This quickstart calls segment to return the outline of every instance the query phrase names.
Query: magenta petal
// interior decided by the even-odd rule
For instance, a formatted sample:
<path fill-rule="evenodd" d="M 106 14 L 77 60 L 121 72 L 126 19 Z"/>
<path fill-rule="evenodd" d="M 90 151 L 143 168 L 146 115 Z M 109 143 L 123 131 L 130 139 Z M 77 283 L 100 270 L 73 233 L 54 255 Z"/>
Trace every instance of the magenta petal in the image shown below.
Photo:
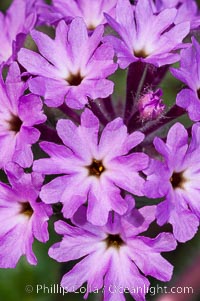
<path fill-rule="evenodd" d="M 12 158 L 15 151 L 16 142 L 16 138 L 15 136 L 11 134 L 11 135 L 0 136 L 1 155 L 0 160 L 0 166 L 1 168 L 4 167 L 7 162 L 12 161 Z"/>
<path fill-rule="evenodd" d="M 152 275 L 158 279 L 162 281 L 168 281 L 171 279 L 173 270 L 173 266 L 168 262 L 160 255 L 158 251 L 151 247 L 151 239 L 146 239 L 146 242 L 142 237 L 137 240 L 135 240 L 132 245 L 132 257 L 142 272 L 146 275 Z M 171 245 L 172 249 L 172 250 L 176 248 L 176 244 L 174 239 L 174 244 Z M 168 237 L 170 241 L 173 238 L 169 237 Z"/>
<path fill-rule="evenodd" d="M 70 291 L 77 290 L 89 277 L 89 282 L 94 282 L 96 279 L 95 283 L 96 287 L 100 289 L 103 285 L 103 278 L 104 276 L 109 263 L 109 257 L 105 256 L 103 256 L 103 252 L 101 250 L 93 253 L 92 253 L 86 257 L 71 270 L 71 271 L 64 275 L 61 281 L 61 286 L 62 286 L 66 288 L 67 287 L 69 292 Z M 88 266 L 94 266 L 93 270 L 89 269 L 88 270 Z M 74 278 L 76 279 L 75 284 L 74 282 Z M 98 274 L 98 277 L 94 277 L 97 276 Z"/>
<path fill-rule="evenodd" d="M 127 237 L 133 237 L 141 233 L 146 231 L 151 223 L 155 220 L 155 216 L 156 206 L 145 206 L 137 211 L 133 209 L 131 212 L 125 215 L 123 221 L 122 219 L 122 224 L 126 229 Z M 129 227 L 128 225 L 129 223 Z"/>
<path fill-rule="evenodd" d="M 24 224 L 20 224 L 16 226 L 16 227 L 12 229 L 3 237 L 1 237 L 0 254 L 0 264 L 1 268 L 15 268 L 18 261 L 20 257 L 24 254 L 25 254 L 25 249 L 24 236 L 27 228 L 27 224 L 26 223 Z M 32 252 L 31 248 L 29 248 L 27 253 L 29 260 L 30 263 L 35 265 L 37 262 L 35 257 L 32 253 Z M 25 238 L 29 240 L 28 245 L 33 243 L 32 242 L 32 236 L 28 237 Z"/>
<path fill-rule="evenodd" d="M 52 78 L 57 77 L 59 74 L 58 70 L 48 62 L 41 56 L 35 52 L 24 48 L 22 49 L 21 49 L 18 55 L 18 59 L 21 64 L 32 74 L 44 76 Z M 38 67 L 38 66 L 40 66 L 39 70 Z"/>
<path fill-rule="evenodd" d="M 41 76 L 39 76 L 29 80 L 29 85 L 31 92 L 38 95 L 42 95 L 45 99 L 45 102 L 48 106 L 53 107 L 57 107 L 61 105 L 64 101 L 64 99 L 69 89 L 64 80 L 60 81 L 50 78 L 45 78 Z"/>
<path fill-rule="evenodd" d="M 43 186 L 41 192 L 40 191 L 40 196 L 43 201 L 44 202 L 48 204 L 55 203 L 59 202 L 62 194 L 64 192 L 65 188 L 66 180 L 67 180 L 67 176 L 63 176 L 55 179 L 49 183 Z"/>
<path fill-rule="evenodd" d="M 21 97 L 19 107 L 19 114 L 20 118 L 24 121 L 24 125 L 29 126 L 31 126 L 42 123 L 46 121 L 46 116 L 43 114 L 42 109 L 43 105 L 41 100 L 38 96 L 31 94 L 29 94 L 29 95 Z M 31 115 L 30 113 L 31 110 Z"/>
<path fill-rule="evenodd" d="M 188 113 L 191 120 L 195 121 L 199 121 L 200 119 L 200 102 L 195 92 L 189 89 L 184 89 L 179 93 L 178 94 L 176 100 L 177 105 L 187 110 Z"/>
<path fill-rule="evenodd" d="M 33 234 L 35 238 L 41 242 L 47 242 L 49 238 L 48 228 L 48 224 L 49 216 L 51 216 L 53 212 L 51 206 L 48 206 L 41 203 L 39 203 L 38 206 L 35 217 L 33 218 L 32 222 Z M 38 222 L 39 221 L 41 222 Z"/>
<path fill-rule="evenodd" d="M 116 118 L 116 119 L 107 124 L 102 133 L 99 144 L 99 152 L 103 158 L 104 155 L 108 159 L 110 159 L 118 155 L 121 155 L 123 143 L 124 143 L 128 135 L 126 126 L 123 124 L 123 120 L 120 118 Z M 112 142 L 112 152 L 110 152 L 111 144 Z"/>
<path fill-rule="evenodd" d="M 192 213 L 188 210 L 179 210 L 175 211 L 175 209 L 171 215 L 170 220 L 169 220 L 173 227 L 173 232 L 175 237 L 179 242 L 183 242 L 183 243 L 193 238 L 196 233 L 198 229 L 199 223 L 199 219 Z"/>
<path fill-rule="evenodd" d="M 120 288 L 123 289 L 130 288 L 130 293 L 136 301 L 145 301 L 145 295 L 146 291 L 142 289 L 137 291 L 139 292 L 134 291 L 134 288 L 140 287 L 144 288 L 149 286 L 149 282 L 144 276 L 140 274 L 137 267 L 134 262 L 130 260 L 130 253 L 129 256 L 125 256 L 122 252 L 121 256 L 114 255 L 111 260 L 108 272 L 105 278 L 105 288 L 104 292 L 105 300 L 122 300 L 124 301 L 125 299 L 124 295 L 121 292 Z"/>
<path fill-rule="evenodd" d="M 47 35 L 43 33 L 36 30 L 31 31 L 31 35 L 33 39 L 37 45 L 38 48 L 43 57 L 45 58 L 55 66 L 57 67 L 61 70 L 63 69 L 63 65 L 67 59 L 67 52 L 63 46 L 58 40 L 54 40 L 52 39 Z M 60 58 L 60 60 L 58 60 L 58 55 Z M 41 75 L 46 75 L 41 73 Z"/>
<path fill-rule="evenodd" d="M 16 149 L 14 154 L 13 157 L 14 162 L 18 163 L 21 166 L 25 168 L 31 166 L 33 162 L 33 155 L 31 147 L 31 145 L 27 145 L 22 147 L 18 150 Z"/>
<path fill-rule="evenodd" d="M 60 262 L 72 260 L 85 256 L 95 251 L 98 243 L 99 238 L 92 235 L 88 232 L 87 234 L 85 231 L 78 231 L 78 229 L 67 224 L 61 221 L 56 221 L 55 226 L 56 232 L 62 234 L 61 232 L 64 232 L 65 236 L 67 234 L 69 235 L 67 241 L 64 239 L 60 242 L 53 245 L 49 250 L 49 255 L 57 261 Z M 80 245 L 81 243 L 82 247 L 80 249 Z M 64 228 L 64 231 L 62 231 L 62 228 Z M 70 251 L 73 249 L 73 252 Z"/>
<path fill-rule="evenodd" d="M 147 244 L 153 248 L 153 250 L 160 253 L 161 252 L 165 252 L 173 250 L 177 247 L 177 243 L 174 237 L 171 233 L 160 233 L 157 237 L 153 239 L 148 239 L 150 238 L 143 237 L 143 241 L 147 243 Z"/>
<path fill-rule="evenodd" d="M 89 222 L 95 225 L 99 225 L 101 226 L 105 225 L 108 219 L 108 215 L 111 208 L 110 204 L 106 201 L 108 200 L 104 198 L 101 199 L 99 195 L 95 195 L 93 191 L 91 189 L 88 198 L 89 200 L 87 214 L 87 218 Z"/>
<path fill-rule="evenodd" d="M 59 137 L 63 140 L 64 144 L 67 146 L 82 159 L 87 162 L 90 163 L 91 153 L 92 150 L 95 150 L 97 142 L 97 135 L 99 123 L 95 117 L 92 118 L 90 113 L 86 109 L 85 115 L 83 116 L 93 119 L 91 125 L 85 123 L 84 125 L 78 128 L 69 120 L 59 120 L 57 124 L 57 129 Z M 88 144 L 85 143 L 86 140 Z M 84 123 L 84 118 L 83 121 Z"/>

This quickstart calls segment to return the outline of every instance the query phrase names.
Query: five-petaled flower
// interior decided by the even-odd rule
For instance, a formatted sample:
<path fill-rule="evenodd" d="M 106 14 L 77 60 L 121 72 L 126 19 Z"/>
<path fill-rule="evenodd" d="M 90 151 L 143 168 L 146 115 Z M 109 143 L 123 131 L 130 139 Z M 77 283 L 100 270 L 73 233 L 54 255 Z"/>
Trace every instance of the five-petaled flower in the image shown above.
<path fill-rule="evenodd" d="M 48 226 L 47 221 L 52 214 L 52 210 L 51 206 L 44 204 L 40 201 L 38 201 L 39 191 L 42 185 L 44 179 L 40 174 L 34 173 L 28 174 L 24 173 L 23 169 L 15 163 L 8 163 L 6 167 L 6 172 L 10 185 L 0 182 L 0 220 L 1 224 L 0 235 L 0 268 L 14 268 L 22 255 L 25 255 L 29 263 L 33 265 L 37 265 L 37 260 L 32 250 L 32 245 L 35 238 L 42 242 L 46 242 L 49 237 L 47 226 Z"/>
<path fill-rule="evenodd" d="M 179 54 L 174 51 L 185 46 L 182 41 L 190 31 L 190 22 L 182 22 L 176 25 L 173 23 L 175 19 L 177 12 L 176 8 L 166 9 L 162 10 L 159 14 L 154 14 L 152 6 L 154 1 L 150 0 L 139 0 L 135 6 L 130 4 L 129 0 L 119 0 L 116 9 L 116 19 L 113 18 L 107 14 L 105 15 L 110 26 L 119 34 L 120 38 L 113 36 L 108 36 L 104 39 L 112 43 L 118 57 L 118 62 L 121 68 L 126 68 L 129 64 L 139 60 L 146 63 L 152 64 L 158 67 L 175 62 L 179 60 Z"/>
<path fill-rule="evenodd" d="M 88 220 L 92 223 L 98 225 L 104 225 L 107 221 L 109 211 L 113 210 L 120 214 L 124 214 L 127 209 L 127 204 L 121 195 L 120 188 L 141 197 L 144 180 L 138 173 L 147 167 L 148 163 L 148 157 L 145 153 L 129 152 L 142 141 L 145 136 L 140 132 L 135 132 L 130 135 L 127 132 L 127 128 L 123 123 L 122 119 L 118 118 L 107 124 L 103 131 L 99 141 L 99 121 L 88 108 L 81 114 L 81 125 L 77 127 L 74 123 L 69 120 L 59 120 L 57 124 L 57 131 L 65 146 L 47 142 L 40 143 L 41 148 L 51 157 L 34 161 L 33 169 L 38 172 L 45 174 L 63 174 L 42 187 L 40 195 L 44 202 L 49 204 L 59 202 L 63 202 L 63 213 L 66 218 L 72 218 L 77 209 L 84 203 L 88 202 Z"/>
<path fill-rule="evenodd" d="M 154 145 L 156 149 L 164 158 L 164 162 L 152 159 L 149 168 L 143 172 L 147 174 L 147 181 L 145 184 L 145 194 L 149 197 L 153 198 L 160 197 L 165 197 L 165 200 L 157 206 L 157 221 L 159 225 L 162 225 L 169 222 L 173 227 L 173 232 L 177 240 L 181 242 L 184 242 L 192 238 L 196 233 L 199 225 L 200 211 L 200 205 L 198 200 L 200 180 L 199 152 L 200 148 L 200 124 L 195 124 L 192 129 L 192 140 L 188 146 L 188 134 L 186 129 L 180 123 L 176 123 L 169 131 L 166 143 L 165 143 L 159 138 L 154 138 Z"/>
<path fill-rule="evenodd" d="M 87 298 L 88 293 L 100 289 L 104 286 L 104 301 L 115 300 L 125 301 L 124 292 L 129 291 L 132 297 L 137 301 L 141 301 L 145 300 L 145 295 L 149 285 L 149 281 L 145 276 L 150 275 L 162 281 L 168 281 L 171 277 L 173 269 L 172 265 L 163 258 L 160 253 L 170 251 L 176 249 L 176 241 L 171 233 L 162 233 L 152 239 L 139 234 L 148 230 L 149 225 L 155 218 L 155 206 L 147 206 L 139 210 L 133 209 L 133 200 L 128 195 L 127 202 L 129 205 L 129 209 L 126 215 L 122 217 L 115 213 L 114 218 L 110 213 L 107 224 L 102 227 L 92 225 L 86 220 L 86 207 L 81 207 L 73 219 L 75 226 L 71 226 L 63 221 L 57 221 L 55 224 L 55 229 L 58 234 L 63 235 L 62 241 L 55 244 L 49 250 L 49 256 L 60 262 L 65 262 L 77 259 L 81 259 L 81 261 L 75 265 L 71 271 L 64 275 L 61 281 L 61 286 L 71 291 L 76 290 L 87 281 L 87 291 L 84 298 Z"/>
<path fill-rule="evenodd" d="M 75 18 L 68 27 L 64 21 L 60 21 L 56 29 L 56 35 L 54 40 L 44 33 L 37 31 L 32 31 L 31 35 L 37 46 L 41 54 L 32 51 L 24 48 L 19 51 L 18 58 L 19 62 L 26 68 L 29 73 L 37 76 L 29 80 L 29 87 L 31 91 L 44 97 L 47 105 L 54 107 L 58 107 L 65 101 L 71 107 L 77 109 L 83 108 L 88 102 L 88 98 L 95 99 L 99 97 L 104 98 L 113 93 L 113 82 L 106 78 L 116 70 L 117 66 L 113 61 L 114 51 L 109 43 L 102 43 L 102 37 L 104 30 L 104 26 L 98 26 L 91 36 L 88 36 L 87 28 L 82 18 Z"/>
<path fill-rule="evenodd" d="M 193 36 L 192 41 L 192 45 L 186 49 L 181 51 L 180 69 L 171 68 L 171 73 L 177 78 L 187 85 L 187 87 L 181 90 L 177 95 L 176 101 L 177 105 L 187 110 L 190 118 L 194 121 L 200 121 L 200 45 Z"/>
<path fill-rule="evenodd" d="M 18 64 L 15 62 L 10 65 L 5 82 L 4 81 L 1 74 L 0 79 L 0 148 L 1 152 L 0 161 L 0 168 L 4 167 L 7 162 L 13 161 L 18 163 L 23 167 L 31 167 L 33 160 L 33 155 L 31 146 L 37 142 L 40 136 L 40 131 L 33 126 L 46 122 L 46 117 L 42 110 L 42 102 L 39 96 L 33 95 L 35 94 L 23 95 L 28 85 L 22 81 L 20 71 Z"/>

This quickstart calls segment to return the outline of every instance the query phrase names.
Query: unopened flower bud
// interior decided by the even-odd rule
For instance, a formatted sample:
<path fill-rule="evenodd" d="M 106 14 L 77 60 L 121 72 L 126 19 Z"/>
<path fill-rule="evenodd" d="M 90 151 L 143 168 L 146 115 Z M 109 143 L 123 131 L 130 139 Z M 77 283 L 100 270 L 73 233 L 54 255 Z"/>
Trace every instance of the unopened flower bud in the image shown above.
<path fill-rule="evenodd" d="M 151 91 L 145 94 L 139 99 L 138 106 L 139 113 L 142 120 L 147 121 L 154 120 L 161 116 L 165 108 L 165 103 L 164 105 L 163 101 L 161 97 L 162 95 L 162 91 L 161 89 L 157 89 L 155 92 Z"/>

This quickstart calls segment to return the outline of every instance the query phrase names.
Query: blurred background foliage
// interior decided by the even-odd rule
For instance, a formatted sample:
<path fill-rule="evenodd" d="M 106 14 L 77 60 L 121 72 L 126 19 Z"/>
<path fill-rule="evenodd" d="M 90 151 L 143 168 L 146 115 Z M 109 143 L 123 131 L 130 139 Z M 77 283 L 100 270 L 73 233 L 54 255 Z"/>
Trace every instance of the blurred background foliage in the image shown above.
<path fill-rule="evenodd" d="M 35 241 L 33 249 L 38 259 L 38 266 L 31 266 L 27 263 L 25 258 L 22 258 L 17 265 L 16 269 L 0 269 L 0 300 L 11 301 L 52 301 L 63 300 L 74 301 L 83 300 L 83 293 L 71 294 L 67 294 L 63 297 L 61 293 L 50 293 L 53 289 L 53 285 L 58 285 L 63 274 L 73 266 L 73 263 L 69 264 L 66 266 L 56 262 L 48 256 L 48 248 L 55 242 L 60 240 L 53 230 L 53 223 L 57 218 L 56 214 L 49 224 L 50 238 L 49 242 L 46 245 Z M 163 283 L 159 282 L 154 279 L 151 279 L 151 286 L 166 286 L 170 287 L 170 284 L 176 283 L 187 268 L 194 263 L 195 259 L 200 255 L 200 232 L 194 238 L 194 239 L 184 244 L 179 244 L 177 250 L 163 255 L 174 265 L 174 275 L 172 281 L 169 283 Z M 165 103 L 170 106 L 174 103 L 177 92 L 182 88 L 182 84 L 175 79 L 168 73 L 161 85 L 163 91 Z M 116 84 L 114 95 L 117 100 L 123 100 L 125 93 L 126 71 L 122 70 L 118 70 L 112 78 Z M 12 1 L 10 0 L 0 0 L 0 10 L 5 11 Z M 101 301 L 103 296 L 94 294 L 89 297 L 88 301 Z M 150 231 L 155 235 L 156 231 L 160 232 L 154 223 Z M 151 296 L 150 293 L 147 297 L 148 301 L 154 300 L 159 296 Z M 197 301 L 200 300 L 200 295 L 197 294 L 194 298 L 189 300 Z M 36 293 L 37 285 L 42 285 L 43 289 Z M 162 230 L 168 230 L 168 227 L 164 227 Z M 30 292 L 32 286 L 34 292 Z M 200 0 L 196 2 L 200 5 Z M 198 39 L 200 35 L 196 34 Z M 186 119 L 181 122 L 187 122 Z M 127 300 L 132 300 L 131 298 L 127 298 Z M 44 292 L 44 287 L 46 288 Z"/>

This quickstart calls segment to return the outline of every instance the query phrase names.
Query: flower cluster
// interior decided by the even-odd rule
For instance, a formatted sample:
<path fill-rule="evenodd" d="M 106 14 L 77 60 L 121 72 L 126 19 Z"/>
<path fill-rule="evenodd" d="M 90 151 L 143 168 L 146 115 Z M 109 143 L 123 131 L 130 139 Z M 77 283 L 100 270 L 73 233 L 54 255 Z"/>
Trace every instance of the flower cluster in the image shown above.
<path fill-rule="evenodd" d="M 124 289 L 137 301 L 145 301 L 145 291 L 133 289 L 150 285 L 147 275 L 163 281 L 170 281 L 174 268 L 160 253 L 175 250 L 178 242 L 185 242 L 193 238 L 198 230 L 200 218 L 200 158 L 200 45 L 194 35 L 200 28 L 200 15 L 195 1 L 138 0 L 133 4 L 128 0 L 95 1 L 81 0 L 53 0 L 51 5 L 42 0 L 14 0 L 4 15 L 0 13 L 1 40 L 0 60 L 0 167 L 6 179 L 0 183 L 0 268 L 14 268 L 23 254 L 31 265 L 38 264 L 32 249 L 34 238 L 44 243 L 49 239 L 48 220 L 55 214 L 55 230 L 63 239 L 50 247 L 48 255 L 59 262 L 80 261 L 61 279 L 61 286 L 76 289 L 86 283 L 91 291 L 103 288 L 103 301 L 125 300 Z M 169 109 L 160 85 L 168 71 L 185 85 L 178 93 L 173 106 Z M 119 68 L 127 69 L 126 86 L 126 95 L 117 98 L 114 89 L 117 84 L 113 75 Z M 188 116 L 191 127 L 186 127 L 176 119 L 182 115 Z M 153 221 L 160 233 L 153 236 L 149 227 Z M 160 226 L 171 224 L 170 232 L 163 232 Z M 111 292 L 110 286 L 123 287 L 122 291 Z M 179 67 L 170 66 L 176 62 L 181 62 Z M 88 297 L 89 290 L 83 298 Z"/>

